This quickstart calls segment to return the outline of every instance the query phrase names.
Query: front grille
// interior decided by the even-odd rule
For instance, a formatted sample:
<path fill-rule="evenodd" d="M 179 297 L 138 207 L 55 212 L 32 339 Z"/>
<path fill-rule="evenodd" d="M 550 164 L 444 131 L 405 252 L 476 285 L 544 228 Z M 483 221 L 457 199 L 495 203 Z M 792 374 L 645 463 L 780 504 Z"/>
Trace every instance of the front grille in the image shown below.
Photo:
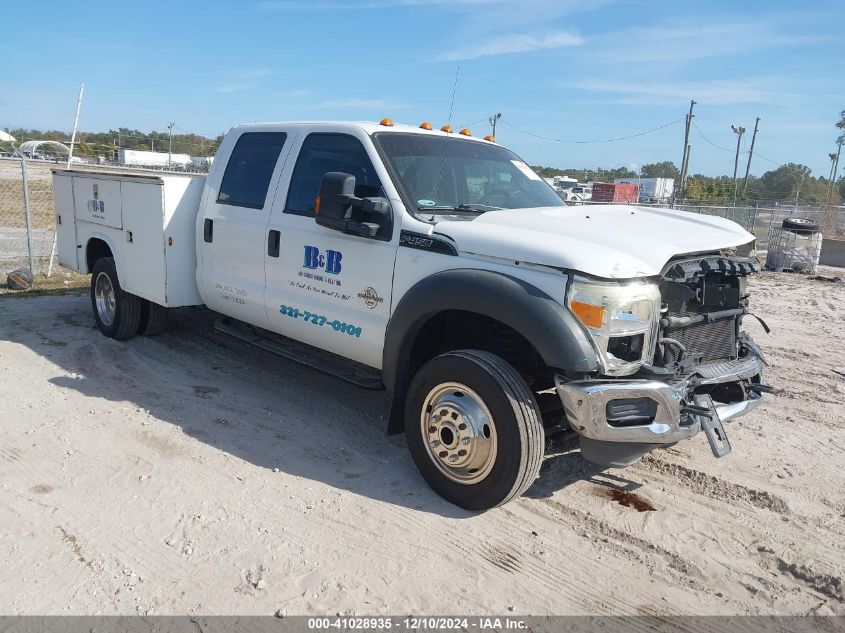
<path fill-rule="evenodd" d="M 687 356 L 703 356 L 703 361 L 708 362 L 732 359 L 736 357 L 736 318 L 727 318 L 710 323 L 706 322 L 699 323 L 684 327 L 664 330 L 663 336 L 677 340 L 685 347 Z M 693 316 L 708 311 L 694 301 L 686 301 L 679 312 L 670 313 L 670 316 Z M 674 362 L 678 360 L 679 351 L 676 347 L 666 346 L 666 362 Z"/>

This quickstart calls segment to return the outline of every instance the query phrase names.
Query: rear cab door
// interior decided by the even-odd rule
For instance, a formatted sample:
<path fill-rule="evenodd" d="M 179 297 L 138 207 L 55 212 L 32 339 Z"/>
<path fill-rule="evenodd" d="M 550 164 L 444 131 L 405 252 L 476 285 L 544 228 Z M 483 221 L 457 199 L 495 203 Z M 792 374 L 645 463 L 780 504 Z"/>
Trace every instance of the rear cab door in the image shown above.
<path fill-rule="evenodd" d="M 385 333 L 391 310 L 393 278 L 403 207 L 369 136 L 362 128 L 353 124 L 302 125 L 295 147 L 280 180 L 268 228 L 271 241 L 278 240 L 278 248 L 268 251 L 266 266 L 266 306 L 271 330 L 372 367 L 381 368 Z M 315 202 L 322 178 L 326 172 L 342 172 L 355 176 L 357 196 L 387 198 L 392 206 L 390 225 L 375 238 L 346 234 L 317 224 L 315 220 Z"/>
<path fill-rule="evenodd" d="M 197 221 L 197 236 L 201 258 L 198 283 L 205 304 L 212 309 L 257 326 L 266 327 L 268 319 L 264 303 L 266 234 L 277 183 L 296 135 L 296 128 L 277 125 L 235 127 L 225 138 L 208 179 Z"/>

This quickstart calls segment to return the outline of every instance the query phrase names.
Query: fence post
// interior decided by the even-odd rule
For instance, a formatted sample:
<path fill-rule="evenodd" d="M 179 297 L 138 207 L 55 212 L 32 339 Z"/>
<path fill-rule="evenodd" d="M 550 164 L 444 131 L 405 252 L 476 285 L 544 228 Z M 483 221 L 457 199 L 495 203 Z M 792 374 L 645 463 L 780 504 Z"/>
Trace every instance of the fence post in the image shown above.
<path fill-rule="evenodd" d="M 755 231 L 756 227 L 756 222 L 758 211 L 759 203 L 755 203 L 755 205 L 752 217 L 750 233 L 755 234 L 755 238 L 756 240 L 756 235 Z"/>
<path fill-rule="evenodd" d="M 32 241 L 32 232 L 30 206 L 28 183 L 28 176 L 26 164 L 26 159 L 22 157 L 21 162 L 22 179 L 24 202 L 24 207 L 27 236 L 27 243 L 29 262 L 30 274 L 35 277 L 34 260 Z"/>

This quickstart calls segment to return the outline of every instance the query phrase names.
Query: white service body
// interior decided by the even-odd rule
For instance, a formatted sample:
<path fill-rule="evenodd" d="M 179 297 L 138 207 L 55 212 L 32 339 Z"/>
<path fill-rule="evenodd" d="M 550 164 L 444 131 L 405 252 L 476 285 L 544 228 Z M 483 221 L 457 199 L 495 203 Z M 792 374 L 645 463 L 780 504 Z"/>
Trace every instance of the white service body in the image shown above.
<path fill-rule="evenodd" d="M 57 252 L 60 266 L 86 273 L 90 272 L 85 247 L 92 239 L 105 241 L 115 256 L 115 261 L 122 286 L 126 291 L 166 307 L 175 307 L 202 304 L 196 283 L 196 216 L 205 180 L 203 176 L 122 174 L 58 170 L 53 173 L 57 224 Z"/>

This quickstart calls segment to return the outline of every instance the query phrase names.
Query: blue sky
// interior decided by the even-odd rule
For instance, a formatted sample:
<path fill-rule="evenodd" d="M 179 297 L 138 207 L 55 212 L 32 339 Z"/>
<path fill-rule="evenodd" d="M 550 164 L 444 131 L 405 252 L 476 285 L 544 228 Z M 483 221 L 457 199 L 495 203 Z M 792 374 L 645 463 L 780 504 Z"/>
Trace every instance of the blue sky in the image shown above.
<path fill-rule="evenodd" d="M 414 125 L 426 119 L 439 126 L 448 120 L 456 69 L 460 68 L 452 120 L 455 125 L 471 124 L 474 134 L 489 134 L 488 115 L 503 112 L 496 138 L 532 163 L 565 167 L 618 167 L 681 159 L 684 115 L 692 97 L 697 101 L 690 173 L 721 174 L 733 172 L 734 124 L 746 126 L 746 151 L 756 115 L 762 118 L 751 172 L 757 175 L 781 162 L 800 162 L 826 176 L 836 134 L 834 123 L 845 106 L 845 5 L 840 0 L 805 3 L 747 0 L 694 2 L 622 0 L 298 0 L 81 2 L 3 2 L 5 64 L 0 77 L 0 127 L 71 128 L 79 82 L 87 84 L 80 128 L 92 131 L 121 126 L 163 130 L 171 120 L 182 130 L 214 135 L 238 123 L 273 120 L 330 119 L 375 120 L 385 116 Z M 626 136 L 680 120 L 648 135 L 618 142 L 573 144 L 548 141 L 520 132 L 517 128 L 556 139 L 595 140 Z"/>

